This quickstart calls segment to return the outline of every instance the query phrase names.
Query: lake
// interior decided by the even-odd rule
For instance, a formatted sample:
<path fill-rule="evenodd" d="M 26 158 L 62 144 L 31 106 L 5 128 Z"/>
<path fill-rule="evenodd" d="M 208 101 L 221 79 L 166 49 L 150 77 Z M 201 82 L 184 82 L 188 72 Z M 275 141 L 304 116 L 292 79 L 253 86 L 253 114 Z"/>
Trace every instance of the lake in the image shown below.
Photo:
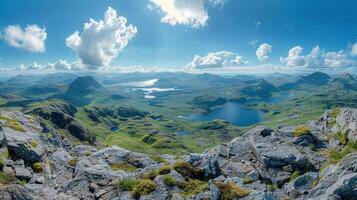
<path fill-rule="evenodd" d="M 247 126 L 258 123 L 264 120 L 264 113 L 258 110 L 247 108 L 242 107 L 242 105 L 238 103 L 232 102 L 230 102 L 216 109 L 212 110 L 212 112 L 204 114 L 193 114 L 188 117 L 188 119 L 196 121 L 211 121 L 217 119 L 221 119 L 229 122 L 232 124 L 239 126 Z"/>
<path fill-rule="evenodd" d="M 209 113 L 201 114 L 192 114 L 187 117 L 188 119 L 196 121 L 211 121 L 217 119 L 225 120 L 235 125 L 240 126 L 248 126 L 264 121 L 264 112 L 257 109 L 253 109 L 244 107 L 241 103 L 233 102 L 229 102 L 218 108 L 213 110 Z M 279 95 L 263 101 L 254 101 L 255 103 L 264 102 L 271 104 L 275 104 L 284 101 L 289 98 L 295 94 L 290 93 L 286 93 L 288 94 Z"/>

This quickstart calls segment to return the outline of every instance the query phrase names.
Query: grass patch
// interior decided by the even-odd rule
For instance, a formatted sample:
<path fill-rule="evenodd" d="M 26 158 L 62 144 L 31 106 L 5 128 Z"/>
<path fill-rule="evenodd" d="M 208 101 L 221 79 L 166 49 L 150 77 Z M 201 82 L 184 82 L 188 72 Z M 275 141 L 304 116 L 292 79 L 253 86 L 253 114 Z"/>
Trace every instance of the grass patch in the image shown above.
<path fill-rule="evenodd" d="M 346 145 L 348 142 L 348 134 L 350 130 L 346 130 L 346 131 L 342 133 L 340 132 L 337 133 L 332 136 L 333 138 L 338 140 L 339 142 L 339 144 Z"/>
<path fill-rule="evenodd" d="M 177 184 L 177 183 L 173 176 L 171 175 L 167 175 L 163 176 L 163 181 L 165 185 L 170 186 L 176 186 Z"/>
<path fill-rule="evenodd" d="M 157 184 L 151 180 L 142 180 L 133 188 L 132 192 L 132 196 L 137 199 L 141 197 L 139 196 L 147 195 L 149 194 L 157 188 Z"/>
<path fill-rule="evenodd" d="M 300 125 L 297 127 L 296 128 L 294 132 L 294 137 L 298 137 L 309 134 L 311 133 L 310 129 L 304 125 Z"/>
<path fill-rule="evenodd" d="M 133 179 L 129 178 L 123 178 L 125 179 L 118 180 L 115 184 L 119 192 L 120 191 L 132 191 L 136 185 L 137 183 L 137 181 Z"/>
<path fill-rule="evenodd" d="M 357 142 L 350 142 L 340 151 L 339 151 L 335 149 L 331 149 L 328 151 L 328 155 L 330 163 L 335 164 L 337 163 L 344 158 L 349 154 L 353 152 L 357 151 Z"/>
<path fill-rule="evenodd" d="M 168 163 L 165 159 L 158 155 L 154 155 L 149 157 L 156 162 L 161 163 L 166 163 L 164 164 Z"/>
<path fill-rule="evenodd" d="M 4 126 L 20 132 L 24 132 L 26 131 L 22 126 L 17 120 L 8 118 L 3 116 L 0 116 L 0 120 L 4 120 L 5 122 Z"/>
<path fill-rule="evenodd" d="M 134 172 L 137 168 L 129 164 L 125 163 L 111 163 L 110 165 L 112 170 L 115 171 L 119 170 L 123 170 L 127 172 Z"/>
<path fill-rule="evenodd" d="M 215 185 L 219 188 L 221 192 L 221 196 L 220 199 L 223 200 L 229 200 L 238 199 L 246 196 L 249 195 L 250 192 L 247 190 L 238 186 L 233 183 L 229 183 L 225 184 L 224 183 L 216 182 Z"/>
<path fill-rule="evenodd" d="M 197 179 L 187 179 L 189 180 L 183 183 L 178 184 L 179 188 L 183 190 L 182 194 L 183 196 L 183 197 L 187 198 L 193 195 L 195 195 L 201 192 L 206 190 L 208 187 L 208 186 L 207 182 L 202 181 Z"/>
<path fill-rule="evenodd" d="M 328 127 L 331 128 L 336 124 L 336 120 L 337 116 L 340 112 L 340 108 L 335 108 L 331 110 L 330 116 L 328 122 Z"/>

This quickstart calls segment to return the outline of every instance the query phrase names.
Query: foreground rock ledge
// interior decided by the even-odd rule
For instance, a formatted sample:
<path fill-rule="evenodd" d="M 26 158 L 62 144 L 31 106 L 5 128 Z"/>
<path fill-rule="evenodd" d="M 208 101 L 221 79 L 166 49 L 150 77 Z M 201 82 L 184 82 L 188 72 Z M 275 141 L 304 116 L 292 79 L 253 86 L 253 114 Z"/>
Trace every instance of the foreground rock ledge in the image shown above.
<path fill-rule="evenodd" d="M 247 199 L 319 199 L 357 199 L 357 154 L 356 149 L 357 109 L 351 108 L 343 108 L 336 111 L 328 110 L 318 121 L 310 121 L 305 126 L 306 134 L 295 134 L 296 126 L 281 126 L 275 130 L 262 126 L 256 127 L 239 137 L 226 144 L 219 145 L 200 154 L 185 155 L 178 158 L 172 155 L 161 155 L 159 159 L 143 154 L 133 152 L 114 146 L 101 149 L 86 145 L 78 145 L 74 147 L 63 137 L 54 132 L 44 128 L 32 117 L 19 112 L 1 111 L 0 148 L 0 199 L 105 199 L 128 200 L 132 199 L 153 200 L 178 200 L 187 199 L 192 200 Z M 146 180 L 147 185 L 142 185 L 141 190 L 129 191 L 118 185 L 118 180 Z M 340 158 L 331 162 L 328 151 L 335 150 Z M 345 142 L 341 143 L 338 139 L 342 131 L 346 135 Z M 338 153 L 349 150 L 346 156 Z"/>

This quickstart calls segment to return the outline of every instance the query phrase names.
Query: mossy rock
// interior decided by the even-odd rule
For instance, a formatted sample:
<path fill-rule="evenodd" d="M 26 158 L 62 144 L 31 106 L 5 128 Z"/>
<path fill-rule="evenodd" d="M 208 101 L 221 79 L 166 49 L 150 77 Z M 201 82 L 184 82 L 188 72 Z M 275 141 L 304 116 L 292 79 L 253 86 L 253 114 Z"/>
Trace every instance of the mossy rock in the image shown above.
<path fill-rule="evenodd" d="M 172 175 L 167 175 L 163 176 L 163 181 L 165 185 L 170 186 L 175 186 L 177 185 L 177 181 L 175 179 Z"/>
<path fill-rule="evenodd" d="M 132 192 L 132 196 L 137 199 L 141 197 L 142 196 L 150 194 L 153 191 L 157 188 L 157 184 L 154 181 L 150 180 L 142 180 L 133 188 Z"/>
<path fill-rule="evenodd" d="M 294 134 L 294 137 L 298 137 L 309 134 L 311 133 L 310 129 L 304 125 L 299 125 L 301 126 L 296 127 Z"/>
<path fill-rule="evenodd" d="M 215 185 L 219 188 L 221 192 L 221 196 L 220 199 L 223 200 L 229 200 L 238 199 L 246 196 L 249 195 L 250 192 L 247 190 L 238 186 L 233 183 L 226 183 L 216 182 Z"/>
<path fill-rule="evenodd" d="M 178 162 L 174 165 L 174 169 L 183 176 L 186 177 L 197 179 L 199 179 L 203 180 L 203 170 L 201 169 L 197 169 L 195 168 L 190 164 L 186 162 L 181 161 L 179 162 Z"/>
<path fill-rule="evenodd" d="M 182 195 L 186 198 L 204 191 L 209 188 L 207 182 L 201 180 L 195 179 L 188 179 L 188 180 L 182 183 L 178 183 L 178 187 L 182 190 L 183 190 Z"/>
<path fill-rule="evenodd" d="M 41 162 L 35 162 L 32 166 L 32 167 L 34 171 L 34 172 L 38 173 L 42 173 L 43 171 L 43 166 Z"/>
<path fill-rule="evenodd" d="M 13 183 L 16 179 L 15 177 L 15 173 L 7 173 L 0 171 L 0 185 L 8 185 Z"/>
<path fill-rule="evenodd" d="M 142 178 L 144 179 L 148 179 L 153 180 L 158 176 L 158 174 L 157 170 L 151 170 L 149 171 L 144 174 L 143 174 Z"/>
<path fill-rule="evenodd" d="M 74 158 L 74 159 L 69 160 L 67 163 L 69 166 L 74 167 L 77 165 L 78 160 Z"/>
<path fill-rule="evenodd" d="M 158 174 L 162 175 L 167 174 L 169 174 L 171 172 L 171 168 L 173 168 L 169 165 L 165 165 L 161 167 L 160 167 L 158 171 Z"/>
<path fill-rule="evenodd" d="M 137 168 L 129 164 L 125 163 L 111 163 L 110 165 L 112 170 L 115 171 L 119 170 L 123 170 L 127 172 L 135 172 L 133 171 L 137 170 Z"/>

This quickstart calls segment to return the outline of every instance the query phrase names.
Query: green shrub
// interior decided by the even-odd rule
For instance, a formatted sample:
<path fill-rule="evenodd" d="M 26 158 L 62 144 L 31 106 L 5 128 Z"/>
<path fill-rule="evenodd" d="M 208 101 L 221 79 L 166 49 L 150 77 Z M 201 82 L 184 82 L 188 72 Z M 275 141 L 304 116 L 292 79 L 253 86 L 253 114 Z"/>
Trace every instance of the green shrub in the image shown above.
<path fill-rule="evenodd" d="M 140 198 L 140 196 L 147 195 L 149 194 L 157 188 L 157 184 L 151 180 L 142 180 L 133 188 L 132 192 L 132 196 L 135 198 Z"/>
<path fill-rule="evenodd" d="M 116 186 L 119 191 L 132 191 L 136 185 L 137 184 L 136 180 L 129 178 L 126 178 L 122 179 L 116 182 Z"/>
<path fill-rule="evenodd" d="M 238 199 L 246 196 L 249 195 L 250 192 L 249 191 L 238 186 L 233 183 L 226 183 L 216 182 L 215 185 L 219 188 L 221 192 L 221 196 L 220 199 L 223 200 L 229 200 Z"/>
<path fill-rule="evenodd" d="M 15 180 L 15 174 L 13 173 L 7 173 L 0 171 L 0 185 L 8 185 L 14 182 Z"/>
<path fill-rule="evenodd" d="M 204 191 L 208 188 L 208 184 L 206 182 L 196 179 L 188 179 L 187 181 L 182 183 L 178 183 L 178 187 L 183 190 L 182 195 L 186 198 Z"/>
<path fill-rule="evenodd" d="M 197 179 L 203 179 L 203 170 L 201 169 L 197 169 L 195 168 L 190 164 L 186 162 L 184 162 L 180 161 L 182 162 L 178 162 L 174 165 L 174 169 L 183 176 L 186 177 Z"/>
<path fill-rule="evenodd" d="M 110 165 L 112 170 L 115 171 L 119 170 L 123 170 L 129 172 L 133 172 L 137 169 L 136 167 L 126 163 L 111 163 Z"/>
<path fill-rule="evenodd" d="M 165 185 L 170 186 L 176 186 L 177 184 L 177 183 L 173 176 L 171 175 L 165 175 L 163 178 L 163 183 L 164 181 Z"/>
<path fill-rule="evenodd" d="M 310 134 L 311 132 L 309 128 L 304 125 L 299 125 L 301 126 L 296 127 L 294 134 L 294 137 L 299 137 L 303 135 Z"/>
<path fill-rule="evenodd" d="M 143 174 L 142 178 L 145 179 L 150 179 L 151 180 L 155 179 L 157 175 L 158 175 L 157 170 L 149 170 L 151 171 L 144 173 L 146 174 Z"/>
<path fill-rule="evenodd" d="M 170 173 L 171 169 L 171 166 L 169 165 L 165 165 L 161 167 L 160 167 L 158 171 L 158 174 L 162 175 Z"/>
<path fill-rule="evenodd" d="M 41 162 L 35 162 L 32 167 L 34 171 L 34 172 L 38 173 L 42 173 L 43 171 L 43 166 Z"/>

